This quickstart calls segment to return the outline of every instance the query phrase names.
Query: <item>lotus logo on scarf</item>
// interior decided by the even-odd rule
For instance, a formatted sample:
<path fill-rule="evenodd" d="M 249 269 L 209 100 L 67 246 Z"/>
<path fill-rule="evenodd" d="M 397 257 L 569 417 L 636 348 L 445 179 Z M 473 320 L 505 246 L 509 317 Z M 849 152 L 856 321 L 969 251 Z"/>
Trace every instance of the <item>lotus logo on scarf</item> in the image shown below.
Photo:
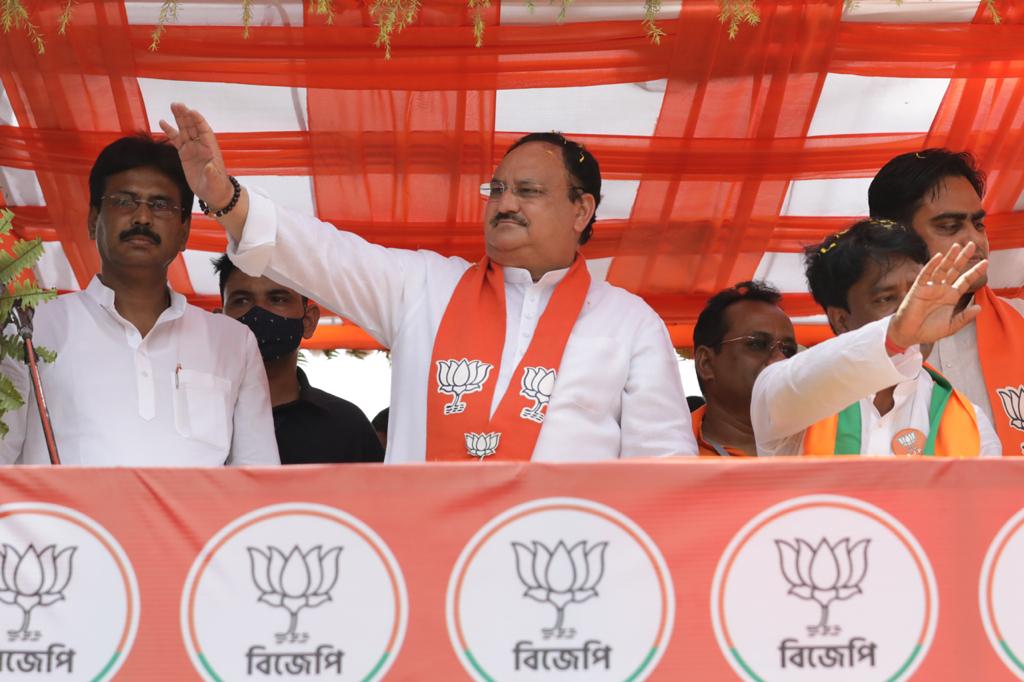
<path fill-rule="evenodd" d="M 518 576 L 523 585 L 527 588 L 523 595 L 538 602 L 551 604 L 556 609 L 556 619 L 552 628 L 541 629 L 544 637 L 569 638 L 575 636 L 575 628 L 563 628 L 565 608 L 571 603 L 582 603 L 598 595 L 596 588 L 604 574 L 604 555 L 608 542 L 602 542 L 592 545 L 588 550 L 586 541 L 577 542 L 570 550 L 563 541 L 559 541 L 553 550 L 548 549 L 544 544 L 534 541 L 531 548 L 513 541 Z"/>
<path fill-rule="evenodd" d="M 779 553 L 782 574 L 791 587 L 788 593 L 803 599 L 817 602 L 821 610 L 820 621 L 816 624 L 807 628 L 809 634 L 838 635 L 842 628 L 828 625 L 830 603 L 837 600 L 845 600 L 862 593 L 860 585 L 866 574 L 868 539 L 861 540 L 851 547 L 847 537 L 831 545 L 823 538 L 815 548 L 802 539 L 795 540 L 796 546 L 782 540 L 775 540 Z"/>
<path fill-rule="evenodd" d="M 545 415 L 541 410 L 549 405 L 556 378 L 556 370 L 539 367 L 526 367 L 522 378 L 520 395 L 536 401 L 534 405 L 523 409 L 520 414 L 521 417 L 542 424 Z"/>
<path fill-rule="evenodd" d="M 1024 431 L 1024 385 L 1022 385 L 1015 390 L 1011 385 L 997 390 L 1002 402 L 1003 407 L 1010 421 L 1011 427 L 1020 430 Z"/>
<path fill-rule="evenodd" d="M 253 581 L 260 593 L 258 601 L 288 610 L 290 616 L 288 630 L 275 635 L 279 643 L 287 640 L 293 642 L 307 640 L 308 634 L 296 632 L 299 612 L 303 609 L 316 607 L 331 600 L 330 592 L 337 582 L 339 557 L 343 547 L 335 547 L 325 551 L 318 545 L 303 553 L 296 544 L 286 556 L 279 548 L 268 546 L 267 553 L 252 547 L 247 548 L 250 557 Z"/>
<path fill-rule="evenodd" d="M 19 606 L 23 615 L 20 627 L 16 630 L 8 630 L 9 639 L 13 642 L 16 638 L 37 640 L 41 633 L 28 631 L 32 610 L 39 606 L 48 606 L 65 598 L 63 593 L 72 575 L 72 557 L 77 547 L 68 547 L 58 553 L 53 544 L 38 552 L 31 543 L 22 554 L 9 544 L 4 544 L 0 569 L 2 580 L 0 587 L 0 602 Z"/>
<path fill-rule="evenodd" d="M 500 440 L 501 433 L 465 433 L 465 440 L 468 454 L 472 456 L 480 458 L 480 462 L 486 457 L 495 454 Z"/>
<path fill-rule="evenodd" d="M 453 396 L 453 401 L 444 407 L 444 414 L 449 415 L 463 413 L 467 405 L 461 401 L 463 395 L 480 391 L 488 378 L 493 366 L 478 360 L 464 360 L 438 360 L 437 365 L 437 376 L 438 392 Z"/>

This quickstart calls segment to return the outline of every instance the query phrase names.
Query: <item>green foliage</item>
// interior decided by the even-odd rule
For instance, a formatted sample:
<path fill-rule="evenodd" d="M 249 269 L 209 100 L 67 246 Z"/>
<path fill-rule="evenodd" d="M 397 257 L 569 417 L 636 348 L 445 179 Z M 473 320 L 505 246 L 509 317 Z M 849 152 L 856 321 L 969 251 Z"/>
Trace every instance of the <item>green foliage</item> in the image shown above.
<path fill-rule="evenodd" d="M 45 43 L 42 35 L 34 24 L 30 21 L 27 10 L 21 0 L 0 0 L 0 25 L 7 34 L 12 28 L 23 30 L 35 46 L 40 55 L 45 54 Z"/>
<path fill-rule="evenodd" d="M 760 15 L 755 4 L 755 0 L 718 0 L 720 9 L 719 21 L 727 27 L 727 32 L 730 39 L 735 39 L 739 31 L 741 24 L 745 23 L 755 27 L 760 21 Z"/>
<path fill-rule="evenodd" d="M 37 262 L 43 253 L 43 245 L 37 237 L 32 240 L 15 239 L 8 250 L 0 250 L 0 305 L 0 358 L 7 357 L 24 363 L 24 347 L 22 339 L 16 333 L 6 333 L 13 305 L 18 304 L 23 308 L 33 308 L 43 301 L 55 298 L 56 292 L 52 290 L 41 290 L 33 283 L 22 278 L 23 274 Z M 25 402 L 10 378 L 0 372 L 0 439 L 9 431 L 2 419 L 3 415 L 22 406 Z M 13 213 L 6 209 L 0 209 L 0 236 L 9 236 L 13 226 Z M 45 348 L 35 347 L 36 353 L 44 362 L 54 362 L 57 354 Z"/>

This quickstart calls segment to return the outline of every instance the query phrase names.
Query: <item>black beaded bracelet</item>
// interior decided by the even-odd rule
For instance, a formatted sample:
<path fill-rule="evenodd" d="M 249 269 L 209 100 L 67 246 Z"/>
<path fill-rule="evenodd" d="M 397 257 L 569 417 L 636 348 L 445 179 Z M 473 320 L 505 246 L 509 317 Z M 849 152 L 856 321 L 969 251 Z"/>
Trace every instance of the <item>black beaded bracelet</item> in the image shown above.
<path fill-rule="evenodd" d="M 229 213 L 235 207 L 239 200 L 241 193 L 241 188 L 240 184 L 235 177 L 228 175 L 229 179 L 233 186 L 234 190 L 233 195 L 229 203 L 223 208 L 212 213 L 215 218 L 219 218 Z M 200 198 L 198 202 L 200 208 L 205 215 L 212 215 L 209 206 Z"/>

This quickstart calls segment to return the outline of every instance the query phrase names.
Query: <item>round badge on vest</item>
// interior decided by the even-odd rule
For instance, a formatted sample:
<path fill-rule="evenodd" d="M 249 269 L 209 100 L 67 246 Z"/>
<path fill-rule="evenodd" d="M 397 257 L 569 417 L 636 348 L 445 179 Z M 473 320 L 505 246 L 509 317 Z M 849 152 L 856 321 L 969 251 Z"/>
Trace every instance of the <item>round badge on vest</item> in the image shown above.
<path fill-rule="evenodd" d="M 896 455 L 919 455 L 923 454 L 926 437 L 922 431 L 914 428 L 907 428 L 896 433 L 891 442 L 892 452 Z"/>

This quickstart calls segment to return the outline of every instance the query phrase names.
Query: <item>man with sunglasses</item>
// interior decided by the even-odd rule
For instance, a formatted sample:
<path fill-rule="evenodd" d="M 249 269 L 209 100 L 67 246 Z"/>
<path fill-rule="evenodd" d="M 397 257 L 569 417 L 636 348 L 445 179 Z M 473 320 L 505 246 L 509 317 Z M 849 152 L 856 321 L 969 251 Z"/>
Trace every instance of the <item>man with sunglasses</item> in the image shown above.
<path fill-rule="evenodd" d="M 88 235 L 97 245 L 101 269 L 84 291 L 61 296 L 40 306 L 34 316 L 34 341 L 56 352 L 56 362 L 40 364 L 40 373 L 61 462 L 74 465 L 201 466 L 279 463 L 273 430 L 267 382 L 255 339 L 246 327 L 226 316 L 214 315 L 186 303 L 183 296 L 168 286 L 168 267 L 186 247 L 193 199 L 174 148 L 142 134 L 113 141 L 99 155 L 89 175 Z M 50 462 L 25 365 L 5 361 L 4 372 L 15 382 L 28 404 L 5 418 L 11 430 L 0 443 L 2 461 L 41 464 Z"/>
<path fill-rule="evenodd" d="M 696 454 L 674 352 L 662 320 L 639 298 L 605 282 L 597 268 L 593 274 L 579 251 L 590 235 L 602 188 L 598 163 L 587 149 L 557 134 L 529 134 L 512 146 L 482 190 L 486 198 L 483 227 L 486 256 L 476 263 L 429 252 L 388 249 L 277 205 L 253 188 L 244 188 L 227 173 L 214 134 L 200 114 L 179 104 L 171 105 L 177 128 L 160 123 L 179 151 L 191 187 L 210 207 L 229 235 L 229 256 L 238 267 L 252 276 L 265 275 L 311 297 L 359 324 L 393 353 L 392 400 L 386 461 L 580 461 L 634 456 Z"/>
<path fill-rule="evenodd" d="M 759 455 L 871 455 L 916 454 L 965 457 L 999 455 L 1000 443 L 990 422 L 981 410 L 952 387 L 947 380 L 922 362 L 935 341 L 953 334 L 977 316 L 978 305 L 958 310 L 959 298 L 986 273 L 987 261 L 972 263 L 975 245 L 955 246 L 929 260 L 927 246 L 917 234 L 898 222 L 869 219 L 806 249 L 806 273 L 812 295 L 825 312 L 832 330 L 839 336 L 766 368 L 755 381 L 750 412 Z"/>
<path fill-rule="evenodd" d="M 746 281 L 724 290 L 711 297 L 700 315 L 694 328 L 694 357 L 697 380 L 707 403 L 690 415 L 701 456 L 756 456 L 756 445 L 750 418 L 750 400 L 755 379 L 766 366 L 796 354 L 797 348 L 792 321 L 778 306 L 781 296 L 777 290 L 764 282 Z"/>

